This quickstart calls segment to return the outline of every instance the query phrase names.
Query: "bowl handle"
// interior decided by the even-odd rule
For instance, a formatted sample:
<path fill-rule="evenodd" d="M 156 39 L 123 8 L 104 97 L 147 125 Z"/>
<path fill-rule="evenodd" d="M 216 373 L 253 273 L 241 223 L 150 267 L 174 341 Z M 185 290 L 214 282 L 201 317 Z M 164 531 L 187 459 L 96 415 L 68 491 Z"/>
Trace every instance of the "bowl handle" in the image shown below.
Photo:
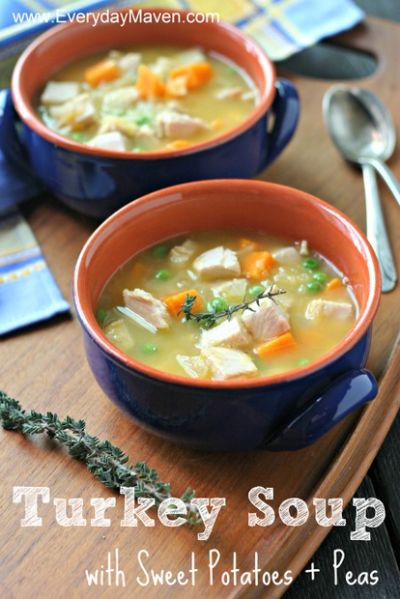
<path fill-rule="evenodd" d="M 12 166 L 16 166 L 19 171 L 19 187 L 18 202 L 29 199 L 43 191 L 43 186 L 39 183 L 30 166 L 27 156 L 26 150 L 21 141 L 17 127 L 18 117 L 14 107 L 10 89 L 2 89 L 0 92 L 0 150 Z M 3 178 L 7 176 L 7 169 L 4 168 Z"/>
<path fill-rule="evenodd" d="M 378 388 L 376 379 L 371 372 L 365 369 L 350 371 L 339 377 L 318 397 L 302 410 L 297 413 L 290 422 L 271 438 L 267 441 L 266 446 L 268 450 L 276 451 L 297 450 L 308 446 L 315 442 L 344 418 L 352 411 L 376 397 Z"/>
<path fill-rule="evenodd" d="M 274 100 L 270 111 L 274 116 L 274 123 L 272 129 L 269 133 L 269 137 L 267 153 L 263 158 L 258 170 L 263 169 L 277 157 L 288 143 L 294 134 L 298 121 L 300 104 L 299 97 L 295 86 L 289 80 L 278 78 L 275 84 L 276 91 Z"/>

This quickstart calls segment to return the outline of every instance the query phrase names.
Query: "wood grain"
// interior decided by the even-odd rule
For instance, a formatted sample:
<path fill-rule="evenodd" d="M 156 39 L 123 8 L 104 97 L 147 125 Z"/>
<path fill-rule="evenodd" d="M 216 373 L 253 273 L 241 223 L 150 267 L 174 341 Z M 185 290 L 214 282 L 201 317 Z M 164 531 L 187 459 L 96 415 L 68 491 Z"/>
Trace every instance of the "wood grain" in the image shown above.
<path fill-rule="evenodd" d="M 118 590 L 118 597 L 132 597 L 140 592 L 150 599 L 169 597 L 189 599 L 211 593 L 207 574 L 207 553 L 212 547 L 221 551 L 220 571 L 231 568 L 232 553 L 236 550 L 241 569 L 251 568 L 254 552 L 258 550 L 262 569 L 291 569 L 298 575 L 328 532 L 310 520 L 306 526 L 290 529 L 281 525 L 278 519 L 272 527 L 249 529 L 247 525 L 248 489 L 257 485 L 275 487 L 274 508 L 284 498 L 297 496 L 309 501 L 314 496 L 342 496 L 347 503 L 359 485 L 381 444 L 399 408 L 400 396 L 400 352 L 397 348 L 381 384 L 379 397 L 361 413 L 352 416 L 313 447 L 294 453 L 270 454 L 266 452 L 230 455 L 202 454 L 179 448 L 145 433 L 130 422 L 108 401 L 94 381 L 85 360 L 78 323 L 74 318 L 63 319 L 10 336 L 0 346 L 0 386 L 16 397 L 27 407 L 85 418 L 91 433 L 110 440 L 125 449 L 132 459 L 143 459 L 157 469 L 164 480 L 171 480 L 175 493 L 181 493 L 187 485 L 194 486 L 199 496 L 226 497 L 227 503 L 208 542 L 198 542 L 192 529 L 143 528 L 121 529 L 122 501 L 117 501 L 116 515 L 110 528 L 62 528 L 56 524 L 51 505 L 42 507 L 44 523 L 42 528 L 20 528 L 21 508 L 11 502 L 13 485 L 49 486 L 53 497 L 83 497 L 88 506 L 91 497 L 109 497 L 113 494 L 96 483 L 81 465 L 72 461 L 60 451 L 49 451 L 45 443 L 26 440 L 12 433 L 0 432 L 0 499 L 1 537 L 0 562 L 1 596 L 22 599 L 39 596 L 44 588 L 50 597 L 115 597 L 116 588 L 88 588 L 85 581 L 84 568 L 96 568 L 105 563 L 107 552 L 119 547 L 121 563 L 127 578 L 128 588 Z M 343 162 L 331 144 L 322 124 L 321 99 L 329 83 L 293 77 L 300 90 L 303 108 L 297 135 L 287 150 L 261 178 L 299 187 L 335 204 L 362 226 L 364 222 L 363 193 L 360 173 Z M 27 216 L 45 253 L 49 264 L 65 295 L 71 300 L 70 286 L 75 259 L 95 223 L 69 211 L 51 198 L 27 206 Z M 365 86 L 376 91 L 391 109 L 398 126 L 400 121 L 395 93 L 400 92 L 400 76 L 396 55 L 399 51 L 400 27 L 375 20 L 370 20 L 353 32 L 340 36 L 340 43 L 371 49 L 378 55 L 380 66 L 374 76 L 364 81 Z M 399 289 L 383 298 L 374 329 L 370 366 L 380 378 L 388 363 L 400 324 Z M 190 551 L 196 551 L 198 571 L 197 587 L 160 587 L 140 589 L 135 580 L 139 572 L 136 556 L 139 549 L 149 549 L 154 568 L 187 568 Z M 250 596 L 279 597 L 286 588 L 225 587 L 217 580 L 211 594 L 221 597 Z M 397 260 L 400 256 L 399 211 L 392 198 L 382 186 L 381 193 Z M 400 177 L 399 148 L 389 164 Z"/>

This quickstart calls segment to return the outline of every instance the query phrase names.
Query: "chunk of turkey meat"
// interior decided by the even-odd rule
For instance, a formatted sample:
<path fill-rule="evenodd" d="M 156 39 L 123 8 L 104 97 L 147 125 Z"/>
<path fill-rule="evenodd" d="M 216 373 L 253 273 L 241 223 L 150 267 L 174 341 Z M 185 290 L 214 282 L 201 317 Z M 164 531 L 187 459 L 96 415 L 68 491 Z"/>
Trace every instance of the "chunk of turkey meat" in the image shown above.
<path fill-rule="evenodd" d="M 251 336 L 240 318 L 237 317 L 230 320 L 225 320 L 220 324 L 208 330 L 204 330 L 202 333 L 200 344 L 203 348 L 211 346 L 219 346 L 237 348 L 249 346 L 251 342 Z"/>
<path fill-rule="evenodd" d="M 102 133 L 96 136 L 90 141 L 88 145 L 92 147 L 98 148 L 102 148 L 110 150 L 123 151 L 125 150 L 125 140 L 123 136 L 120 132 L 116 131 L 109 131 L 111 132 Z"/>
<path fill-rule="evenodd" d="M 156 120 L 156 124 L 158 133 L 161 138 L 165 138 L 182 139 L 190 137 L 196 133 L 206 130 L 210 128 L 202 119 L 174 111 L 164 110 L 157 115 Z"/>
<path fill-rule="evenodd" d="M 179 264 L 184 264 L 188 262 L 192 258 L 195 253 L 197 248 L 197 244 L 191 240 L 187 239 L 181 244 L 173 247 L 170 251 L 169 256 L 169 260 L 174 263 Z"/>
<path fill-rule="evenodd" d="M 84 93 L 62 104 L 51 106 L 49 110 L 50 115 L 55 119 L 60 127 L 67 126 L 72 129 L 77 128 L 78 130 L 87 127 L 96 121 L 96 112 L 95 107 L 88 93 Z"/>
<path fill-rule="evenodd" d="M 326 317 L 341 320 L 345 320 L 351 317 L 353 313 L 353 306 L 347 302 L 340 302 L 321 299 L 313 299 L 307 306 L 305 316 L 307 320 L 314 320 L 322 317 Z"/>
<path fill-rule="evenodd" d="M 156 298 L 150 293 L 138 288 L 133 290 L 123 289 L 123 297 L 125 306 L 141 316 L 147 321 L 154 325 L 158 329 L 165 329 L 169 328 L 169 317 L 167 309 L 164 303 L 160 300 Z"/>
<path fill-rule="evenodd" d="M 231 276 L 240 275 L 241 270 L 239 261 L 235 251 L 219 246 L 203 253 L 194 260 L 193 264 L 193 268 L 202 278 L 209 279 L 225 278 Z"/>
<path fill-rule="evenodd" d="M 223 347 L 208 347 L 203 349 L 201 354 L 208 365 L 212 373 L 212 378 L 216 380 L 226 380 L 246 376 L 254 376 L 257 372 L 257 368 L 249 356 L 242 351 Z"/>
<path fill-rule="evenodd" d="M 245 310 L 242 315 L 242 321 L 255 339 L 261 342 L 265 342 L 286 332 L 290 329 L 289 320 L 282 308 L 269 298 L 260 299 L 258 305 L 256 301 L 250 304 L 251 310 Z"/>
<path fill-rule="evenodd" d="M 63 82 L 49 81 L 46 86 L 41 96 L 41 103 L 48 105 L 58 105 L 63 104 L 68 101 L 79 95 L 80 89 L 79 83 L 73 82 Z"/>

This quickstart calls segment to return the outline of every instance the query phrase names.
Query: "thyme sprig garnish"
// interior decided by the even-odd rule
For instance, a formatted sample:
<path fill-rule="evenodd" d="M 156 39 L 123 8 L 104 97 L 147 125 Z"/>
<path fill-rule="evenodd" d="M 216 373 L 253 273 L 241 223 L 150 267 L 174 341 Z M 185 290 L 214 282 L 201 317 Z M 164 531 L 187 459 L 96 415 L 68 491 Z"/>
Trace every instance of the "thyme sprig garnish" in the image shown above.
<path fill-rule="evenodd" d="M 249 300 L 245 300 L 241 303 L 237 304 L 233 304 L 224 310 L 217 312 L 210 311 L 204 312 L 191 312 L 196 301 L 196 296 L 194 295 L 187 294 L 185 301 L 179 313 L 184 313 L 186 321 L 195 321 L 200 324 L 203 328 L 208 329 L 214 326 L 218 320 L 225 318 L 230 320 L 235 312 L 243 312 L 247 310 L 255 312 L 251 305 L 255 302 L 259 307 L 261 299 L 268 298 L 274 301 L 274 297 L 287 293 L 284 289 L 281 289 L 271 285 L 271 287 L 259 293 L 256 297 Z"/>
<path fill-rule="evenodd" d="M 27 435 L 45 434 L 65 448 L 69 455 L 75 459 L 83 462 L 96 479 L 109 488 L 117 490 L 123 487 L 134 487 L 136 496 L 153 498 L 158 506 L 164 499 L 172 497 L 170 484 L 162 482 L 159 478 L 157 471 L 151 468 L 144 462 L 137 462 L 134 466 L 128 464 L 129 458 L 121 449 L 107 441 L 102 441 L 86 432 L 86 425 L 84 420 L 75 420 L 68 416 L 62 420 L 54 412 L 40 413 L 32 410 L 28 412 L 24 410 L 19 402 L 9 396 L 4 392 L 0 390 L 0 424 L 5 429 Z M 189 503 L 196 493 L 189 487 L 181 497 L 188 509 L 188 524 L 194 524 L 198 523 L 198 516 Z"/>

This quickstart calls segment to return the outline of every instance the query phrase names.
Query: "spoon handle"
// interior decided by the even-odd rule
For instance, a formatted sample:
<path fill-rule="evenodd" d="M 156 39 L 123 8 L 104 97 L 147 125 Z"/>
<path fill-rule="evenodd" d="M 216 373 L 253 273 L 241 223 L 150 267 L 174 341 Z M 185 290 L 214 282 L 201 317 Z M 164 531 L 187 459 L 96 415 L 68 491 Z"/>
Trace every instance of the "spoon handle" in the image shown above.
<path fill-rule="evenodd" d="M 400 207 L 400 183 L 391 170 L 383 161 L 376 159 L 372 158 L 368 159 L 368 163 L 376 169 L 386 183 L 391 192 L 399 205 Z"/>
<path fill-rule="evenodd" d="M 397 278 L 396 268 L 391 250 L 381 205 L 374 168 L 369 164 L 363 164 L 362 168 L 365 190 L 366 214 L 366 221 L 367 237 L 371 244 L 377 256 L 382 278 L 382 292 L 389 292 L 396 286 Z"/>

